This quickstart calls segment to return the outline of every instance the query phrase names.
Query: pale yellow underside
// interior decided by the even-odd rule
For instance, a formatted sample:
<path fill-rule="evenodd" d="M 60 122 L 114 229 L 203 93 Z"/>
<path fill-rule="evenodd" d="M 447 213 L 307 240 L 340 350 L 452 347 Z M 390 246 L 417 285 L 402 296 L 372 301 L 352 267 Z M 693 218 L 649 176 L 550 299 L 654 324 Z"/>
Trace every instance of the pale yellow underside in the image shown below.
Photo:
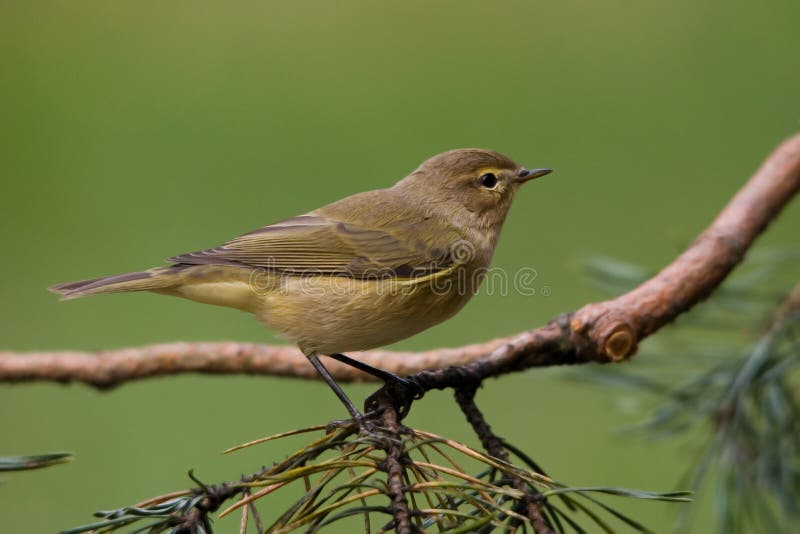
<path fill-rule="evenodd" d="M 283 276 L 263 271 L 250 271 L 247 277 L 243 273 L 234 280 L 220 281 L 219 269 L 207 278 L 202 273 L 205 269 L 199 265 L 183 284 L 156 291 L 200 302 L 224 306 L 251 312 L 267 327 L 276 330 L 286 339 L 296 344 L 307 354 L 315 353 L 324 354 L 364 350 L 386 345 L 406 338 L 445 320 L 460 310 L 473 294 L 474 287 L 459 279 L 459 267 L 417 279 L 364 280 L 339 276 Z"/>

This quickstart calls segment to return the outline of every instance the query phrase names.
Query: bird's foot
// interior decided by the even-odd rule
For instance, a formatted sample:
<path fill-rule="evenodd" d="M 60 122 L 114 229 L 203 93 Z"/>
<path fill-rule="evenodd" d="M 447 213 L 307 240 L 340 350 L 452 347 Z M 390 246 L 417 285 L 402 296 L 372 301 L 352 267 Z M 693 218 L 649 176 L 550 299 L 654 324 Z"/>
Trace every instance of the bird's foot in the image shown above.
<path fill-rule="evenodd" d="M 395 375 L 391 375 L 385 378 L 384 386 L 380 389 L 368 397 L 365 402 L 365 409 L 368 412 L 376 412 L 380 413 L 385 407 L 385 401 L 388 399 L 396 412 L 398 421 L 402 420 L 409 412 L 414 401 L 422 398 L 426 391 L 419 382 L 413 379 L 400 377 Z"/>
<path fill-rule="evenodd" d="M 373 434 L 378 423 L 377 416 L 377 412 L 372 412 L 360 413 L 349 419 L 333 420 L 327 423 L 325 431 L 329 434 L 341 429 L 354 431 L 358 430 L 360 433 Z"/>
<path fill-rule="evenodd" d="M 402 420 L 408 413 L 413 402 L 421 398 L 426 390 L 418 380 L 409 377 L 403 378 L 384 370 L 369 365 L 340 353 L 331 353 L 329 357 L 373 376 L 383 381 L 384 385 L 381 389 L 369 396 L 365 402 L 366 415 L 362 415 L 352 404 L 327 371 L 313 354 L 309 359 L 348 408 L 354 421 L 363 429 L 375 415 L 379 415 L 387 406 L 387 401 L 396 412 L 398 420 Z"/>
<path fill-rule="evenodd" d="M 361 424 L 363 421 L 363 415 L 361 416 L 348 419 L 341 419 L 333 420 L 328 422 L 325 428 L 325 433 L 330 434 L 342 429 L 348 430 L 353 428 L 357 426 L 361 428 Z"/>

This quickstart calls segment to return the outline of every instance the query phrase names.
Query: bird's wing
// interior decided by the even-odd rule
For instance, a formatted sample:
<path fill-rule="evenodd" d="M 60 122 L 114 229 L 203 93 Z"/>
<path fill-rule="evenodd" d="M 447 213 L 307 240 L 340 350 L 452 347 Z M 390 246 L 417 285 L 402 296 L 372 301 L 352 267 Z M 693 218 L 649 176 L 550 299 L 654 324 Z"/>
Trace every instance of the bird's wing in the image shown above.
<path fill-rule="evenodd" d="M 377 230 L 334 220 L 314 213 L 288 219 L 243 235 L 215 248 L 172 257 L 168 260 L 180 264 L 233 264 L 265 269 L 292 274 L 326 274 L 365 278 L 380 277 L 389 275 L 408 278 L 432 274 L 449 267 L 455 262 L 449 249 L 432 247 L 419 240 L 399 237 L 414 234 L 400 229 Z"/>

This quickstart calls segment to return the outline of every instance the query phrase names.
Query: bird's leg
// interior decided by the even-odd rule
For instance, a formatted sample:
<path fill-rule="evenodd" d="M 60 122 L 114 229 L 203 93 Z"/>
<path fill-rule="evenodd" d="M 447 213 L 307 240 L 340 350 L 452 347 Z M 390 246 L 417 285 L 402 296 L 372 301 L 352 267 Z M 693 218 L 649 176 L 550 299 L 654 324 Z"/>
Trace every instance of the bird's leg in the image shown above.
<path fill-rule="evenodd" d="M 331 358 L 362 371 L 375 377 L 380 379 L 385 382 L 405 382 L 405 379 L 387 371 L 374 367 L 339 353 L 328 354 Z"/>
<path fill-rule="evenodd" d="M 339 353 L 332 353 L 329 357 L 369 374 L 381 380 L 385 383 L 385 388 L 393 399 L 397 400 L 398 417 L 402 419 L 408 412 L 413 401 L 419 399 L 424 395 L 425 391 L 417 382 L 404 378 L 384 370 L 369 365 Z M 365 402 L 365 406 L 369 407 L 375 404 L 377 392 L 369 396 Z"/>
<path fill-rule="evenodd" d="M 354 406 L 352 402 L 331 375 L 325 366 L 321 362 L 316 354 L 306 354 L 307 358 L 314 367 L 318 373 L 333 391 L 344 405 L 350 414 L 354 421 L 360 423 L 363 419 L 363 414 Z"/>

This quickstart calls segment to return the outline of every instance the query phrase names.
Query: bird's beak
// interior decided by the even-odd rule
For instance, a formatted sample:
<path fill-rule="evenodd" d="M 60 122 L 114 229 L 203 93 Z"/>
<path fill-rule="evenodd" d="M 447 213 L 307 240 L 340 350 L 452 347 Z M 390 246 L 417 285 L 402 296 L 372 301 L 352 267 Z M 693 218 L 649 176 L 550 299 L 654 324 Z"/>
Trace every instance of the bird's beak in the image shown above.
<path fill-rule="evenodd" d="M 551 173 L 552 169 L 547 168 L 533 169 L 524 169 L 524 168 L 519 171 L 517 178 L 513 181 L 520 184 L 531 180 L 537 178 L 544 176 Z"/>

